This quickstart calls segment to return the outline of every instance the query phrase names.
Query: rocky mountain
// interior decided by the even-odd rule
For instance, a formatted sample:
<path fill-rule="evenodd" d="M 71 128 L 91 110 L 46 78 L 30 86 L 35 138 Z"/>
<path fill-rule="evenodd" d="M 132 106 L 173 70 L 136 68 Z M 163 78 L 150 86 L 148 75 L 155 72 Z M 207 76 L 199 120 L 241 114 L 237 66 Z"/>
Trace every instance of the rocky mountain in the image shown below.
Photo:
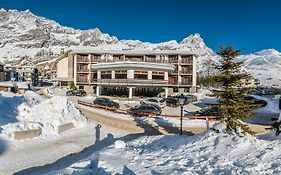
<path fill-rule="evenodd" d="M 185 38 L 180 43 L 174 40 L 160 43 L 154 43 L 144 42 L 137 40 L 119 40 L 114 36 L 110 36 L 109 34 L 103 33 L 98 28 L 87 30 L 78 30 L 68 27 L 61 26 L 60 24 L 52 20 L 37 16 L 28 10 L 24 11 L 0 9 L 0 61 L 4 61 L 8 64 L 16 64 L 31 65 L 44 60 L 50 60 L 60 55 L 61 49 L 67 50 L 75 48 L 95 47 L 96 49 L 111 50 L 131 49 L 138 50 L 182 50 L 191 51 L 199 55 L 198 62 L 198 71 L 202 74 L 206 74 L 209 69 L 210 63 L 219 59 L 217 55 L 208 47 L 206 45 L 198 33 L 193 34 Z M 247 70 L 264 83 L 270 85 L 274 84 L 281 85 L 281 81 L 278 76 L 281 72 L 281 57 L 279 52 L 270 48 L 269 50 L 264 50 L 253 54 L 240 56 L 239 59 L 245 59 L 245 69 Z"/>

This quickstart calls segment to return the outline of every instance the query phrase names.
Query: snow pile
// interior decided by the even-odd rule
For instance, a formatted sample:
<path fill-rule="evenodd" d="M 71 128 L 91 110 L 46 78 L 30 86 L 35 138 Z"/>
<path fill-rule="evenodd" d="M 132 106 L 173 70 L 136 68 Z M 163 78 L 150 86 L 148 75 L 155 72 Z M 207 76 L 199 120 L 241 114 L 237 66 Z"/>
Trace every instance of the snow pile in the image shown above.
<path fill-rule="evenodd" d="M 118 149 L 122 149 L 126 147 L 126 143 L 125 142 L 121 140 L 117 140 L 116 142 L 115 140 L 115 148 Z"/>
<path fill-rule="evenodd" d="M 50 99 L 45 100 L 40 96 L 35 93 L 31 91 L 23 94 L 24 102 L 17 106 L 17 112 L 13 114 L 15 119 L 16 119 L 15 123 L 9 123 L 1 127 L 3 128 L 2 135 L 8 137 L 12 137 L 14 131 L 18 131 L 34 129 L 42 128 L 42 135 L 44 136 L 48 135 L 57 134 L 59 125 L 67 124 L 72 122 L 76 128 L 81 127 L 87 125 L 87 121 L 80 113 L 75 107 L 72 102 L 68 101 L 66 97 L 55 96 Z M 15 108 L 16 104 L 5 107 L 5 110 L 8 111 Z M 10 99 L 5 98 L 5 103 L 9 104 Z M 5 117 L 1 117 L 0 120 L 5 120 Z"/>
<path fill-rule="evenodd" d="M 113 145 L 106 148 L 101 151 L 95 152 L 88 158 L 78 162 L 62 170 L 55 173 L 68 174 L 75 172 L 75 174 L 91 173 L 108 174 L 126 174 L 126 172 L 132 172 L 135 174 L 258 174 L 281 174 L 281 165 L 281 140 L 277 140 L 271 141 L 258 139 L 251 136 L 240 137 L 233 135 L 228 135 L 223 132 L 217 133 L 210 131 L 198 135 L 192 136 L 169 135 L 141 137 L 132 141 L 126 143 L 125 149 L 116 149 Z"/>

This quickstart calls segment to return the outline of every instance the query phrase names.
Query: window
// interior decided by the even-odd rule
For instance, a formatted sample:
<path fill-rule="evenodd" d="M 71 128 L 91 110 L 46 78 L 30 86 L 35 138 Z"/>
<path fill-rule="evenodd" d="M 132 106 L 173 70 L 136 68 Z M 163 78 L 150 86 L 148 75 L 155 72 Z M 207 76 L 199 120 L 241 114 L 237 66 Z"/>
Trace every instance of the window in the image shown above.
<path fill-rule="evenodd" d="M 158 103 L 158 101 L 154 99 L 148 99 L 149 103 L 150 102 Z"/>
<path fill-rule="evenodd" d="M 79 90 L 84 90 L 84 86 L 79 86 Z"/>

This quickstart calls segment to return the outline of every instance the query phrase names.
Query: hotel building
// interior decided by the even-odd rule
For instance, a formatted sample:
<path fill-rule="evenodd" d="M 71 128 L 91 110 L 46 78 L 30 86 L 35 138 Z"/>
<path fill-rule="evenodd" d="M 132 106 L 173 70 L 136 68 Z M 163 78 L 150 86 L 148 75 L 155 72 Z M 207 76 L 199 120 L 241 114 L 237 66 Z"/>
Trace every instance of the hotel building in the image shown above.
<path fill-rule="evenodd" d="M 57 81 L 60 86 L 68 86 L 72 81 L 78 89 L 83 89 L 90 93 L 95 93 L 97 96 L 102 95 L 113 95 L 126 96 L 130 98 L 134 96 L 155 96 L 161 93 L 165 96 L 171 95 L 175 92 L 181 93 L 188 92 L 196 92 L 196 61 L 197 55 L 193 53 L 185 51 L 173 51 L 169 50 L 153 51 L 137 51 L 133 50 L 111 51 L 104 51 L 92 50 L 88 50 L 75 50 L 68 52 L 57 60 Z"/>

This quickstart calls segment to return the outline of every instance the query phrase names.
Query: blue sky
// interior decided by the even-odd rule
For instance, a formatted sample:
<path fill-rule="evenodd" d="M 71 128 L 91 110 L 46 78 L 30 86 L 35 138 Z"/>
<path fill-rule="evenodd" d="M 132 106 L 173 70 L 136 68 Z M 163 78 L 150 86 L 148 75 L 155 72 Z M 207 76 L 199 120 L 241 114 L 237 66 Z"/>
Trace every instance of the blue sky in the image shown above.
<path fill-rule="evenodd" d="M 34 14 L 48 18 L 56 21 L 63 25 L 72 27 L 78 29 L 88 29 L 97 27 L 102 31 L 118 37 L 120 39 L 137 39 L 154 43 L 172 40 L 180 41 L 187 36 L 193 33 L 200 33 L 206 44 L 216 52 L 219 46 L 231 44 L 236 48 L 245 48 L 244 53 L 256 52 L 262 49 L 273 48 L 281 51 L 281 0 L 79 0 L 0 0 L 0 7 L 7 9 L 14 9 L 23 10 L 30 9 Z"/>

